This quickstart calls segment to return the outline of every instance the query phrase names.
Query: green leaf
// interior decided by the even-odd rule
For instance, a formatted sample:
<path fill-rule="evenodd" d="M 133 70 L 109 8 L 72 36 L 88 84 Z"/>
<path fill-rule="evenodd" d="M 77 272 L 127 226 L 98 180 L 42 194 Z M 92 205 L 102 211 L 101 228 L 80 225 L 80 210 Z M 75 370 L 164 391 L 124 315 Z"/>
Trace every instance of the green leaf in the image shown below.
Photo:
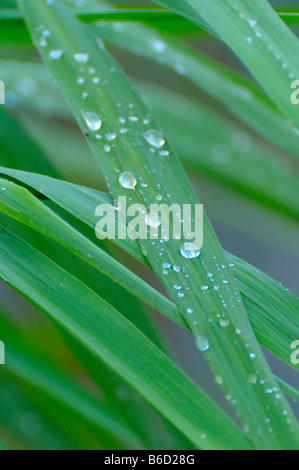
<path fill-rule="evenodd" d="M 45 314 L 61 328 L 73 336 L 96 356 L 102 360 L 120 375 L 135 389 L 197 445 L 206 449 L 220 448 L 250 447 L 247 440 L 233 422 L 228 418 L 155 346 L 134 326 L 113 308 L 82 283 L 10 232 L 2 228 L 0 235 L 0 275 L 3 280 L 15 288 L 37 305 Z M 203 439 L 202 433 L 207 435 L 207 439 Z"/>
<path fill-rule="evenodd" d="M 107 445 L 117 446 L 121 448 L 144 448 L 144 444 L 136 434 L 115 410 L 111 410 L 107 404 L 89 394 L 73 379 L 69 377 L 56 366 L 52 365 L 47 356 L 48 352 L 41 349 L 36 350 L 32 344 L 28 344 L 30 340 L 30 335 L 26 334 L 26 340 L 22 339 L 22 334 L 18 334 L 12 326 L 8 327 L 7 322 L 0 317 L 1 331 L 1 337 L 5 339 L 7 345 L 5 370 L 5 374 L 11 376 L 14 381 L 22 382 L 25 389 L 28 385 L 37 394 L 42 394 L 44 403 L 50 401 L 58 409 L 66 422 L 73 418 L 79 420 L 81 429 L 88 429 L 88 434 L 93 433 L 97 436 L 98 446 L 102 442 Z M 65 426 L 64 431 L 67 435 L 68 426 Z M 39 409 L 39 413 L 43 414 L 43 411 Z M 59 427 L 59 422 L 55 425 Z"/>
<path fill-rule="evenodd" d="M 154 1 L 176 12 L 201 25 L 202 21 L 206 22 L 227 45 L 231 48 L 261 85 L 272 100 L 285 114 L 292 122 L 296 129 L 299 130 L 299 120 L 297 108 L 291 103 L 291 95 L 292 91 L 291 84 L 299 75 L 298 61 L 299 45 L 296 37 L 278 16 L 266 0 L 237 0 L 224 2 L 220 0 L 154 0 Z"/>
<path fill-rule="evenodd" d="M 149 112 L 138 99 L 126 78 L 105 49 L 102 43 L 65 8 L 65 1 L 56 1 L 53 5 L 37 4 L 29 0 L 20 4 L 30 31 L 40 52 L 54 75 L 68 100 L 82 130 L 86 132 L 85 112 L 92 112 L 98 115 L 96 127 L 98 131 L 101 119 L 106 132 L 117 129 L 121 113 L 138 117 L 128 121 L 128 133 L 119 134 L 115 144 L 107 148 L 90 128 L 88 139 L 114 196 L 128 195 L 132 203 L 144 203 L 146 207 L 155 202 L 158 190 L 164 202 L 180 204 L 188 203 L 196 204 L 197 200 L 177 160 L 172 152 L 170 159 L 154 158 L 143 136 L 144 129 L 158 129 L 153 120 L 147 125 L 142 122 Z M 231 268 L 226 266 L 226 258 L 206 217 L 204 223 L 204 235 L 205 243 L 199 259 L 190 262 L 181 256 L 179 247 L 181 243 L 176 240 L 164 244 L 165 252 L 161 252 L 161 244 L 142 240 L 142 247 L 148 254 L 148 260 L 197 337 L 197 344 L 208 341 L 210 346 L 205 354 L 215 374 L 223 374 L 225 378 L 223 388 L 231 400 L 257 448 L 292 448 L 298 445 L 295 419 L 287 425 L 281 412 L 286 408 L 292 417 L 292 412 L 283 398 L 278 402 L 264 390 L 248 385 L 248 377 L 258 369 L 260 373 L 268 382 L 268 386 L 276 388 L 277 384 L 263 357 L 252 331 Z M 137 185 L 134 191 L 123 188 L 119 183 L 119 173 L 133 169 L 137 179 Z M 181 273 L 188 274 L 190 278 L 174 272 L 165 277 L 160 264 L 170 260 L 181 268 Z M 210 289 L 204 293 L 198 288 L 206 281 L 207 272 L 212 272 L 219 291 Z M 40 46 L 40 25 L 44 25 L 52 31 L 46 48 Z M 223 307 L 231 328 L 222 328 L 216 318 Z M 93 67 L 101 77 L 101 84 L 97 87 L 90 79 L 88 67 Z M 76 82 L 78 72 L 85 80 L 88 99 L 84 100 L 81 89 Z M 272 428 L 281 430 L 279 436 L 266 430 L 265 419 L 269 414 L 272 421 Z M 184 297 L 179 297 L 173 287 L 174 283 L 180 283 Z M 51 56 L 51 51 L 63 51 L 58 60 Z M 244 333 L 239 339 L 236 331 L 239 327 Z M 86 70 L 78 60 L 89 62 Z M 188 308 L 193 308 L 194 315 L 187 314 Z M 243 344 L 251 344 L 250 351 Z M 146 189 L 142 188 L 141 182 L 147 185 Z M 261 433 L 261 425 L 265 431 Z M 233 304 L 234 308 L 226 307 Z M 216 267 L 224 265 L 222 269 Z"/>
<path fill-rule="evenodd" d="M 290 345 L 295 337 L 299 337 L 298 319 L 299 301 L 292 293 L 261 271 L 231 254 L 226 252 L 227 261 L 232 265 L 253 329 L 260 343 L 283 361 L 290 365 Z M 95 210 L 98 204 L 112 204 L 112 198 L 106 194 L 87 188 L 35 174 L 0 168 L 0 172 L 10 176 L 36 190 L 94 229 L 96 223 Z M 34 198 L 28 194 L 24 194 L 22 189 L 3 180 L 3 187 L 9 187 L 9 192 L 2 193 L 2 199 L 7 203 L 1 207 L 7 213 L 12 213 L 14 217 L 45 233 L 66 245 L 65 237 L 62 241 L 60 233 L 70 233 L 70 248 L 75 245 L 74 240 L 82 238 L 73 230 L 67 226 L 52 213 L 48 211 Z M 109 275 L 109 270 L 114 269 L 114 280 L 130 291 L 132 289 L 130 279 L 134 279 L 134 293 L 141 299 L 183 327 L 189 327 L 175 305 L 158 292 L 147 285 L 138 276 L 134 276 L 130 271 L 128 276 L 122 275 L 129 271 L 113 260 L 105 253 L 98 249 L 91 248 L 92 243 L 87 242 L 88 247 L 95 255 L 96 259 L 103 257 L 104 263 L 100 260 L 103 266 L 101 270 Z M 143 263 L 148 266 L 147 260 L 140 251 L 137 241 L 127 238 L 126 240 L 112 239 L 111 241 Z M 17 198 L 18 193 L 22 194 L 21 198 Z M 94 267 L 99 267 L 93 260 Z M 50 225 L 51 231 L 47 230 Z"/>
<path fill-rule="evenodd" d="M 253 82 L 200 52 L 192 49 L 190 45 L 186 46 L 183 42 L 168 36 L 165 32 L 154 30 L 143 25 L 123 24 L 121 30 L 116 29 L 110 22 L 101 22 L 101 28 L 94 27 L 104 39 L 114 44 L 118 47 L 127 49 L 134 53 L 151 59 L 177 72 L 226 106 L 226 108 L 257 132 L 270 140 L 298 159 L 298 135 L 296 130 Z M 289 86 L 289 100 L 292 90 Z M 155 49 L 160 45 L 159 52 Z"/>

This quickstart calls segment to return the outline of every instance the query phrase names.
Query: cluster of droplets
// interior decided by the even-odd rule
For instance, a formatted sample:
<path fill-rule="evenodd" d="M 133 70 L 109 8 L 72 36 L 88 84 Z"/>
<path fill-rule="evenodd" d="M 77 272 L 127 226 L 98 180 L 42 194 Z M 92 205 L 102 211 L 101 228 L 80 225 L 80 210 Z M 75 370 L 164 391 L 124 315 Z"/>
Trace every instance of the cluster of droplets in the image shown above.
<path fill-rule="evenodd" d="M 254 39 L 262 40 L 264 36 L 263 35 L 262 30 L 259 26 L 257 19 L 248 16 L 244 13 L 240 13 L 240 17 L 247 22 L 248 25 L 252 32 L 252 34 L 245 36 L 245 40 L 248 45 L 253 44 Z M 289 70 L 289 67 L 287 62 L 282 59 L 280 52 L 276 51 L 274 46 L 269 43 L 266 47 L 267 49 L 272 55 L 276 61 L 281 62 L 281 66 L 282 70 L 286 71 L 288 78 L 292 81 L 295 77 L 295 73 Z"/>

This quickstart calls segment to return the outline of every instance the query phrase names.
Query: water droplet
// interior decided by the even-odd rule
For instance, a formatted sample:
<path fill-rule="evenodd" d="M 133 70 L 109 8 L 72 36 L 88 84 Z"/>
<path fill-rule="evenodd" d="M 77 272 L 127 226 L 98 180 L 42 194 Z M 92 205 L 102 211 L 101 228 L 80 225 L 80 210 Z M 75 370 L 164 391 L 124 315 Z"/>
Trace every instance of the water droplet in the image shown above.
<path fill-rule="evenodd" d="M 158 213 L 153 212 L 146 215 L 145 220 L 146 224 L 154 228 L 158 228 L 161 224 L 161 220 Z"/>
<path fill-rule="evenodd" d="M 96 113 L 90 112 L 83 112 L 82 110 L 82 115 L 89 129 L 94 132 L 98 131 L 102 126 L 102 120 Z"/>
<path fill-rule="evenodd" d="M 219 385 L 223 385 L 224 382 L 222 376 L 218 375 L 216 375 L 215 378 L 215 383 Z"/>
<path fill-rule="evenodd" d="M 172 265 L 170 265 L 172 264 L 168 262 L 164 262 L 162 265 L 164 269 L 170 269 Z"/>
<path fill-rule="evenodd" d="M 61 58 L 63 54 L 63 50 L 61 49 L 56 49 L 49 52 L 49 57 L 52 59 L 56 60 Z"/>
<path fill-rule="evenodd" d="M 152 47 L 156 52 L 161 53 L 165 52 L 166 48 L 166 44 L 162 40 L 158 39 L 156 39 L 152 41 L 151 44 Z"/>
<path fill-rule="evenodd" d="M 193 243 L 189 242 L 185 242 L 180 248 L 181 255 L 185 258 L 189 259 L 193 259 L 198 257 L 200 255 L 200 251 L 197 246 Z"/>
<path fill-rule="evenodd" d="M 248 44 L 252 44 L 253 43 L 253 39 L 251 37 L 247 36 L 245 39 L 245 40 Z"/>
<path fill-rule="evenodd" d="M 205 284 L 204 283 L 201 287 L 202 292 L 203 291 L 207 291 L 209 288 L 209 286 Z"/>
<path fill-rule="evenodd" d="M 253 374 L 249 376 L 248 381 L 250 384 L 254 385 L 256 384 L 258 379 L 256 375 L 254 374 Z"/>
<path fill-rule="evenodd" d="M 168 149 L 164 148 L 165 149 L 161 149 L 159 152 L 160 156 L 164 157 L 165 158 L 169 156 L 170 155 L 170 151 Z"/>
<path fill-rule="evenodd" d="M 76 61 L 80 63 L 87 63 L 89 60 L 89 54 L 84 52 L 80 52 L 82 53 L 75 53 L 74 56 L 73 56 Z"/>
<path fill-rule="evenodd" d="M 182 286 L 180 285 L 174 284 L 173 287 L 176 291 L 178 291 L 182 289 Z"/>
<path fill-rule="evenodd" d="M 159 149 L 165 145 L 165 139 L 162 133 L 156 130 L 147 130 L 143 135 L 144 139 L 152 146 L 155 148 Z"/>
<path fill-rule="evenodd" d="M 190 313 L 190 315 L 194 313 L 194 309 L 190 308 L 186 308 L 188 309 L 186 310 L 189 315 Z"/>
<path fill-rule="evenodd" d="M 204 337 L 200 336 L 196 338 L 196 345 L 198 349 L 202 352 L 205 352 L 209 350 L 210 348 L 210 346 L 208 340 Z"/>
<path fill-rule="evenodd" d="M 220 326 L 225 328 L 229 326 L 230 324 L 229 320 L 225 319 L 220 319 L 219 322 Z"/>
<path fill-rule="evenodd" d="M 137 184 L 137 180 L 134 174 L 126 171 L 127 172 L 122 173 L 119 178 L 119 183 L 120 181 L 121 186 L 127 189 L 133 189 L 135 188 Z"/>
<path fill-rule="evenodd" d="M 7 188 L 5 187 L 1 187 L 1 191 L 3 191 L 3 192 L 7 190 Z"/>
<path fill-rule="evenodd" d="M 108 141 L 112 141 L 116 139 L 117 138 L 117 134 L 114 132 L 111 131 L 106 134 L 106 138 Z"/>

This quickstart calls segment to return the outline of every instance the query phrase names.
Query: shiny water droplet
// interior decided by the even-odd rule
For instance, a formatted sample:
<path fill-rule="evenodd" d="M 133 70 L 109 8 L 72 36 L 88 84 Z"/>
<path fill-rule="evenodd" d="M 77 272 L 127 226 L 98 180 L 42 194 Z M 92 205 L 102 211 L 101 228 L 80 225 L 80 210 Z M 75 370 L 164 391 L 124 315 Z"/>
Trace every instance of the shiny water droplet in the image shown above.
<path fill-rule="evenodd" d="M 164 269 L 170 269 L 172 265 L 170 265 L 172 264 L 168 262 L 164 262 L 162 265 Z"/>
<path fill-rule="evenodd" d="M 106 134 L 106 138 L 108 141 L 112 141 L 116 139 L 117 138 L 117 134 L 114 132 L 111 131 Z"/>
<path fill-rule="evenodd" d="M 196 345 L 198 349 L 202 352 L 205 352 L 209 350 L 210 348 L 210 346 L 208 340 L 204 337 L 200 336 L 196 338 Z"/>
<path fill-rule="evenodd" d="M 177 284 L 174 284 L 173 287 L 176 291 L 178 291 L 182 289 L 182 286 Z"/>
<path fill-rule="evenodd" d="M 164 158 L 168 157 L 170 155 L 170 151 L 168 149 L 164 148 L 165 149 L 161 149 L 159 152 L 160 156 L 162 156 Z"/>
<path fill-rule="evenodd" d="M 197 246 L 193 243 L 189 242 L 185 242 L 180 248 L 181 255 L 185 258 L 189 259 L 193 259 L 198 257 L 200 255 L 200 251 Z"/>
<path fill-rule="evenodd" d="M 207 291 L 209 288 L 209 286 L 205 284 L 204 283 L 201 287 L 202 292 L 203 291 Z"/>
<path fill-rule="evenodd" d="M 225 319 L 220 319 L 219 322 L 220 326 L 224 328 L 228 327 L 230 324 L 229 320 Z"/>
<path fill-rule="evenodd" d="M 135 188 L 137 184 L 137 180 L 134 174 L 126 171 L 127 172 L 122 173 L 119 178 L 119 183 L 120 181 L 121 186 L 127 189 L 133 189 Z"/>
<path fill-rule="evenodd" d="M 257 384 L 257 380 L 258 380 L 257 376 L 254 374 L 253 374 L 249 376 L 248 381 L 249 383 L 253 385 Z"/>
<path fill-rule="evenodd" d="M 73 56 L 76 61 L 80 63 L 87 63 L 89 60 L 89 54 L 84 52 L 80 52 L 82 53 L 75 53 L 74 56 Z"/>
<path fill-rule="evenodd" d="M 159 149 L 165 145 L 165 139 L 162 133 L 162 132 L 155 130 L 147 130 L 143 135 L 144 139 L 152 146 L 155 148 Z"/>
<path fill-rule="evenodd" d="M 161 220 L 158 213 L 153 212 L 146 215 L 145 220 L 146 224 L 154 228 L 158 228 L 161 224 Z"/>
<path fill-rule="evenodd" d="M 52 59 L 56 60 L 61 58 L 63 54 L 63 50 L 61 49 L 56 49 L 49 52 L 49 57 Z"/>
<path fill-rule="evenodd" d="M 82 110 L 82 115 L 89 129 L 94 132 L 98 131 L 102 126 L 102 120 L 96 113 L 92 112 L 83 112 Z"/>
<path fill-rule="evenodd" d="M 215 383 L 219 385 L 223 385 L 224 381 L 222 377 L 223 376 L 217 375 L 215 377 Z"/>

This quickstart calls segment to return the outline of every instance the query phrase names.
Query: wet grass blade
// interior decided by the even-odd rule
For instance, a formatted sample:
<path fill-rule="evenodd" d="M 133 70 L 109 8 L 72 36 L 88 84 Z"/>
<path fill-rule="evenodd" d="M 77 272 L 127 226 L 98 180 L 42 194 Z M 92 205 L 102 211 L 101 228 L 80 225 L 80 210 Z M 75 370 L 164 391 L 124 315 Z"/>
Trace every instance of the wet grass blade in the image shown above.
<path fill-rule="evenodd" d="M 36 304 L 51 320 L 81 343 L 95 355 L 111 367 L 197 445 L 204 448 L 234 448 L 239 446 L 250 448 L 249 442 L 234 423 L 228 418 L 157 348 L 136 328 L 113 308 L 82 283 L 10 232 L 2 228 L 0 236 L 1 253 L 0 258 L 0 277 Z"/>
<path fill-rule="evenodd" d="M 299 43 L 296 37 L 275 12 L 266 0 L 243 0 L 223 2 L 222 0 L 178 0 L 174 2 L 169 0 L 154 1 L 187 17 L 193 21 L 201 23 L 205 21 L 211 26 L 216 33 L 234 52 L 257 80 L 271 99 L 284 113 L 291 121 L 295 128 L 299 130 L 299 120 L 297 108 L 291 101 L 292 88 L 291 84 L 299 74 L 298 61 Z M 191 8 L 192 15 L 188 14 Z"/>
<path fill-rule="evenodd" d="M 247 263 L 226 252 L 227 261 L 232 265 L 253 329 L 260 343 L 283 361 L 290 365 L 290 345 L 295 337 L 299 337 L 298 320 L 299 300 L 281 285 L 261 271 Z M 99 203 L 112 204 L 112 198 L 106 194 L 76 185 L 35 174 L 0 168 L 0 172 L 13 178 L 40 192 L 47 197 L 86 224 L 93 228 L 95 224 L 95 209 Z M 57 224 L 55 239 L 60 239 L 65 225 L 32 196 L 25 194 L 19 202 L 17 195 L 22 194 L 24 190 L 13 185 L 7 181 L 3 180 L 3 186 L 10 189 L 9 194 L 5 198 L 5 191 L 2 195 L 2 209 L 7 214 L 12 213 L 17 220 L 25 222 L 35 229 L 47 234 L 53 238 Z M 134 284 L 133 290 L 138 297 L 183 327 L 189 327 L 175 305 L 165 297 L 142 281 L 139 277 L 134 275 L 99 249 L 90 248 L 90 242 L 88 248 L 95 252 L 96 258 L 103 258 L 100 262 L 104 267 L 103 272 L 111 276 L 111 265 L 113 270 L 113 279 L 131 292 L 132 288 L 130 280 L 132 277 Z M 110 240 L 143 263 L 148 266 L 147 260 L 142 254 L 136 240 L 127 239 L 123 240 Z M 73 250 L 75 238 L 79 236 L 67 226 L 68 233 L 72 233 L 71 244 Z M 50 233 L 44 228 L 49 226 L 53 227 Z M 99 268 L 99 264 L 92 260 L 95 267 Z M 26 208 L 26 201 L 30 202 L 30 206 Z M 64 237 L 62 241 L 66 246 L 66 241 Z M 31 214 L 29 217 L 23 214 Z M 56 224 L 52 224 L 56 218 Z"/>
<path fill-rule="evenodd" d="M 195 204 L 197 200 L 180 165 L 171 151 L 169 159 L 155 158 L 143 136 L 144 130 L 158 129 L 153 119 L 148 117 L 148 112 L 117 65 L 105 49 L 101 41 L 96 39 L 89 29 L 79 23 L 61 0 L 52 5 L 38 4 L 30 0 L 20 3 L 30 31 L 40 52 L 57 80 L 71 107 L 83 132 L 87 131 L 84 113 L 93 112 L 98 118 L 90 128 L 88 140 L 99 162 L 114 197 L 129 195 L 130 202 L 143 203 L 148 207 L 156 201 L 157 191 L 164 202 L 180 204 L 191 203 Z M 257 448 L 288 448 L 297 447 L 297 425 L 285 399 L 278 400 L 263 389 L 248 384 L 249 377 L 258 370 L 267 381 L 268 387 L 279 388 L 263 357 L 252 331 L 231 269 L 206 217 L 205 219 L 205 242 L 200 258 L 191 262 L 180 255 L 180 242 L 173 240 L 164 246 L 165 252 L 161 251 L 161 243 L 153 245 L 149 240 L 142 241 L 143 249 L 147 251 L 147 258 L 195 334 L 199 349 L 205 349 L 205 354 L 215 374 L 223 376 L 223 388 Z M 116 143 L 109 147 L 96 138 L 94 130 L 103 124 L 105 134 L 118 128 L 122 112 L 126 115 L 128 132 L 118 135 Z M 119 182 L 120 173 L 131 170 L 135 172 L 137 185 L 134 191 L 124 188 Z M 161 264 L 169 260 L 182 269 L 165 277 Z M 52 31 L 46 49 L 41 44 L 40 25 L 44 25 Z M 208 272 L 213 272 L 214 282 L 220 289 L 199 289 L 206 281 Z M 76 81 L 79 73 L 85 81 L 85 90 L 90 98 L 85 100 Z M 90 66 L 101 76 L 101 85 L 96 86 L 89 73 Z M 226 328 L 222 327 L 216 319 L 220 309 L 225 311 Z M 272 433 L 264 423 L 267 416 L 272 420 L 271 429 L 279 430 L 281 434 Z M 291 418 L 287 424 L 282 413 L 286 408 Z M 177 290 L 172 287 L 178 284 L 184 296 L 177 296 Z M 243 335 L 235 334 L 239 327 Z M 188 314 L 187 310 L 192 308 L 193 314 Z M 245 343 L 251 345 L 250 350 L 245 347 Z M 81 62 L 89 64 L 85 69 Z M 182 273 L 190 275 L 183 278 Z M 144 118 L 149 120 L 143 125 Z"/>

